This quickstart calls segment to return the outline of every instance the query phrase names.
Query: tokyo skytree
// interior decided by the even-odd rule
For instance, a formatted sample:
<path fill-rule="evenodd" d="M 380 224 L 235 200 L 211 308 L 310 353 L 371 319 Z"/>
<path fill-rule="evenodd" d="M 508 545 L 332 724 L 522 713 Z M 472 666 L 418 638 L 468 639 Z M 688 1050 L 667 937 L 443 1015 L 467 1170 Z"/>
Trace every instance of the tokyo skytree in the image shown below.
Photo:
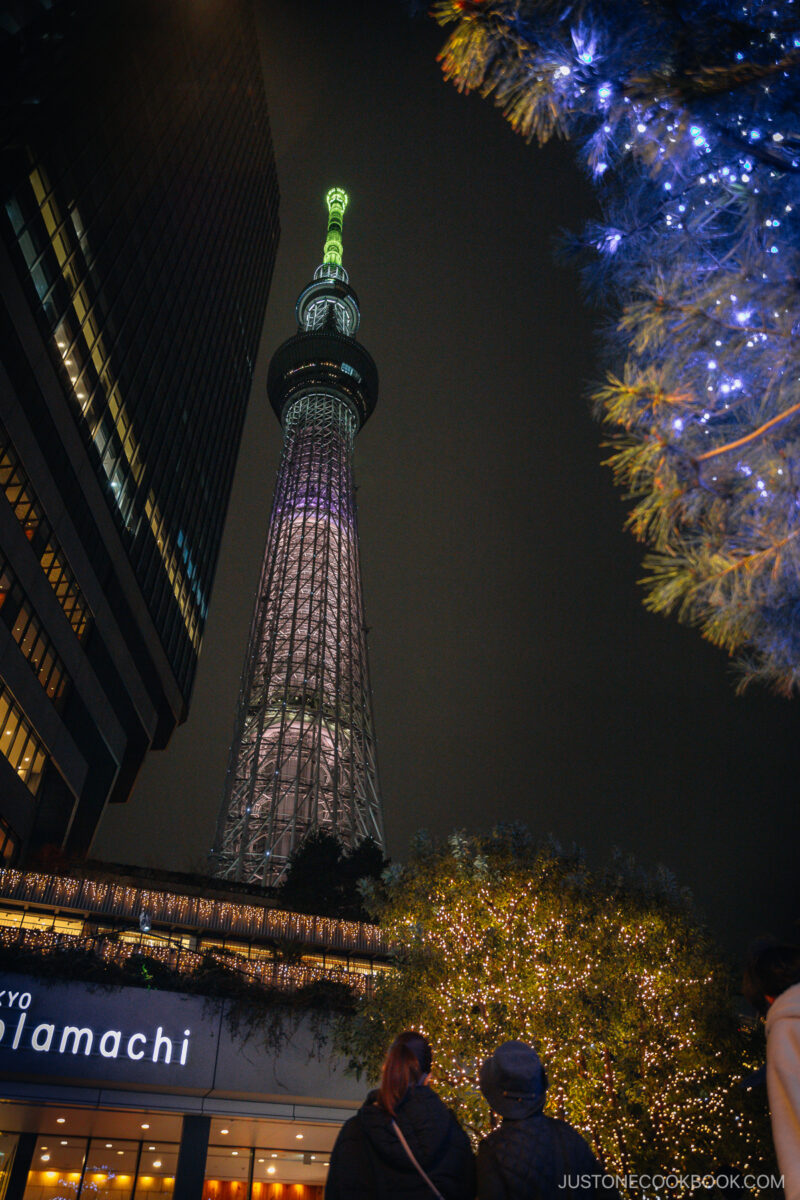
<path fill-rule="evenodd" d="M 361 321 L 358 300 L 342 262 L 342 225 L 348 196 L 335 187 L 327 193 L 328 224 L 323 261 L 296 301 L 297 333 L 278 348 L 269 366 L 267 394 L 285 433 L 262 570 L 243 673 L 235 729 L 212 861 L 216 876 L 268 886 L 283 880 L 291 853 L 312 831 L 328 831 L 349 848 L 369 837 L 383 849 L 384 839 L 369 680 L 352 461 L 355 437 L 374 409 L 378 391 L 378 374 L 370 354 L 354 339 Z"/>

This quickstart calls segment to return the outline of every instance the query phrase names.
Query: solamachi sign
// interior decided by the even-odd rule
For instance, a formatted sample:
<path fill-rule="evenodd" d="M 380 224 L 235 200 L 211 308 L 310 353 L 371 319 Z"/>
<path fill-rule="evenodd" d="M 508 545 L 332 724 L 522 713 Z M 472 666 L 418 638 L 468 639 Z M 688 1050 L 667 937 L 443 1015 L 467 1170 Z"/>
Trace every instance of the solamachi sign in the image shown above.
<path fill-rule="evenodd" d="M 345 1062 L 322 1047 L 308 1018 L 288 1016 L 279 1040 L 264 1034 L 271 1027 L 269 1010 L 264 1013 L 264 1026 L 245 1020 L 233 1001 L 156 990 L 73 982 L 51 983 L 47 980 L 8 973 L 0 977 L 0 1097 L 36 1100 L 66 1094 L 76 1101 L 111 1105 L 123 1090 L 140 1105 L 170 1095 L 189 1112 L 224 1098 L 226 1113 L 243 1104 L 251 1115 L 261 1104 L 274 1115 L 291 1118 L 299 1105 L 334 1120 L 338 1105 L 346 1105 L 345 1115 L 363 1100 L 364 1085 L 345 1075 Z M 179 1100 L 178 1096 L 195 1096 L 196 1101 Z"/>
<path fill-rule="evenodd" d="M 52 984 L 27 977 L 6 976 L 0 980 L 0 1072 L 4 1075 L 90 1080 L 97 1084 L 129 1084 L 193 1090 L 211 1088 L 223 1011 L 221 1002 L 173 993 L 126 988 L 106 988 L 90 984 Z"/>

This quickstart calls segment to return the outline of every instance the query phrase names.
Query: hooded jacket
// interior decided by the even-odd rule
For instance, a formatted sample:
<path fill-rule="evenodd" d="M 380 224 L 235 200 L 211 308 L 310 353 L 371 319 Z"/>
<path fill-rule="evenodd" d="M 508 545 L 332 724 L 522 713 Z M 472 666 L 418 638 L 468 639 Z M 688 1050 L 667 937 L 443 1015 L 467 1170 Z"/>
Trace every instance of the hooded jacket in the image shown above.
<path fill-rule="evenodd" d="M 569 1197 L 603 1195 L 609 1200 L 616 1200 L 616 1192 L 601 1186 L 602 1168 L 581 1135 L 566 1122 L 536 1112 L 519 1119 L 504 1118 L 501 1125 L 480 1142 L 477 1162 L 478 1184 L 478 1200 L 564 1200 Z"/>
<path fill-rule="evenodd" d="M 432 1200 L 433 1193 L 409 1159 L 391 1124 L 391 1116 L 376 1103 L 377 1092 L 371 1092 L 358 1114 L 346 1122 L 340 1131 L 332 1152 L 324 1200 Z M 445 1200 L 475 1200 L 474 1160 L 469 1140 L 452 1113 L 429 1086 L 413 1086 L 397 1107 L 395 1119 L 415 1157 Z"/>
<path fill-rule="evenodd" d="M 767 1086 L 773 1135 L 779 1170 L 784 1177 L 785 1200 L 800 1200 L 800 984 L 796 984 L 778 996 L 768 1010 L 766 1021 L 767 1049 Z"/>

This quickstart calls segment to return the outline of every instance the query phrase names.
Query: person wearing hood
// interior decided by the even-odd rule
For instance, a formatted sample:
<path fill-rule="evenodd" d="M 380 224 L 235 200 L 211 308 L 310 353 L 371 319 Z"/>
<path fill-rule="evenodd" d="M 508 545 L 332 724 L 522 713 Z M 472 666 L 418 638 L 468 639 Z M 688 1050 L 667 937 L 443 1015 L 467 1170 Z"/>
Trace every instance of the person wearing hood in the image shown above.
<path fill-rule="evenodd" d="M 744 995 L 762 1015 L 766 1015 L 767 1061 L 767 1089 L 774 1145 L 786 1200 L 800 1200 L 800 948 L 790 945 L 762 944 L 753 950 L 744 977 Z"/>
<path fill-rule="evenodd" d="M 453 1114 L 428 1085 L 432 1064 L 431 1046 L 421 1034 L 407 1030 L 394 1041 L 384 1061 L 379 1089 L 370 1093 L 358 1114 L 343 1124 L 331 1154 L 324 1200 L 436 1200 L 475 1200 L 475 1163 L 469 1140 Z"/>
<path fill-rule="evenodd" d="M 602 1186 L 603 1169 L 580 1134 L 569 1123 L 543 1115 L 548 1082 L 544 1068 L 535 1050 L 523 1042 L 514 1040 L 502 1044 L 482 1065 L 479 1075 L 480 1088 L 492 1110 L 503 1118 L 501 1125 L 482 1140 L 477 1154 L 478 1200 L 567 1200 L 576 1196 L 585 1197 L 603 1194 L 609 1200 L 615 1200 L 615 1189 Z"/>

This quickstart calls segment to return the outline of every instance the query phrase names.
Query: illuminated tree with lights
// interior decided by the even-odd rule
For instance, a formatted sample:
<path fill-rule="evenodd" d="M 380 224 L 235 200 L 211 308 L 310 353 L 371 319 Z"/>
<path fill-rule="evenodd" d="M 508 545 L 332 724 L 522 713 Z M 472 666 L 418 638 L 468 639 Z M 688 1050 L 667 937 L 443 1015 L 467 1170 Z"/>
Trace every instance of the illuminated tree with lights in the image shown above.
<path fill-rule="evenodd" d="M 380 976 L 373 997 L 362 1002 L 343 1035 L 350 1058 L 375 1078 L 388 1043 L 405 1027 L 421 1028 L 434 1046 L 434 1085 L 474 1136 L 488 1131 L 491 1115 L 476 1085 L 480 1063 L 503 1040 L 518 1038 L 537 1046 L 549 1074 L 548 1113 L 569 1119 L 584 1134 L 607 1169 L 621 1174 L 655 1169 L 705 1173 L 727 1166 L 746 1172 L 771 1158 L 764 1100 L 754 1101 L 740 1085 L 757 1055 L 755 1032 L 736 1020 L 727 973 L 691 914 L 690 902 L 664 871 L 648 877 L 620 859 L 600 876 L 593 875 L 579 856 L 562 854 L 555 845 L 535 845 L 523 828 L 504 826 L 481 838 L 454 834 L 444 845 L 420 837 L 407 864 L 387 870 L 382 884 L 367 888 L 369 901 L 396 953 L 396 971 Z"/>
<path fill-rule="evenodd" d="M 438 0 L 433 11 L 442 25 L 456 23 L 440 56 L 446 78 L 492 98 L 519 133 L 543 143 L 556 134 L 574 139 L 599 189 L 602 220 L 587 229 L 582 245 L 596 254 L 586 276 L 614 316 L 608 347 L 614 368 L 596 394 L 597 409 L 611 427 L 613 473 L 635 503 L 628 520 L 633 533 L 651 548 L 645 559 L 647 607 L 697 624 L 706 638 L 734 654 L 742 685 L 758 679 L 787 695 L 800 683 L 800 293 L 800 124 L 800 12 L 792 0 Z"/>

